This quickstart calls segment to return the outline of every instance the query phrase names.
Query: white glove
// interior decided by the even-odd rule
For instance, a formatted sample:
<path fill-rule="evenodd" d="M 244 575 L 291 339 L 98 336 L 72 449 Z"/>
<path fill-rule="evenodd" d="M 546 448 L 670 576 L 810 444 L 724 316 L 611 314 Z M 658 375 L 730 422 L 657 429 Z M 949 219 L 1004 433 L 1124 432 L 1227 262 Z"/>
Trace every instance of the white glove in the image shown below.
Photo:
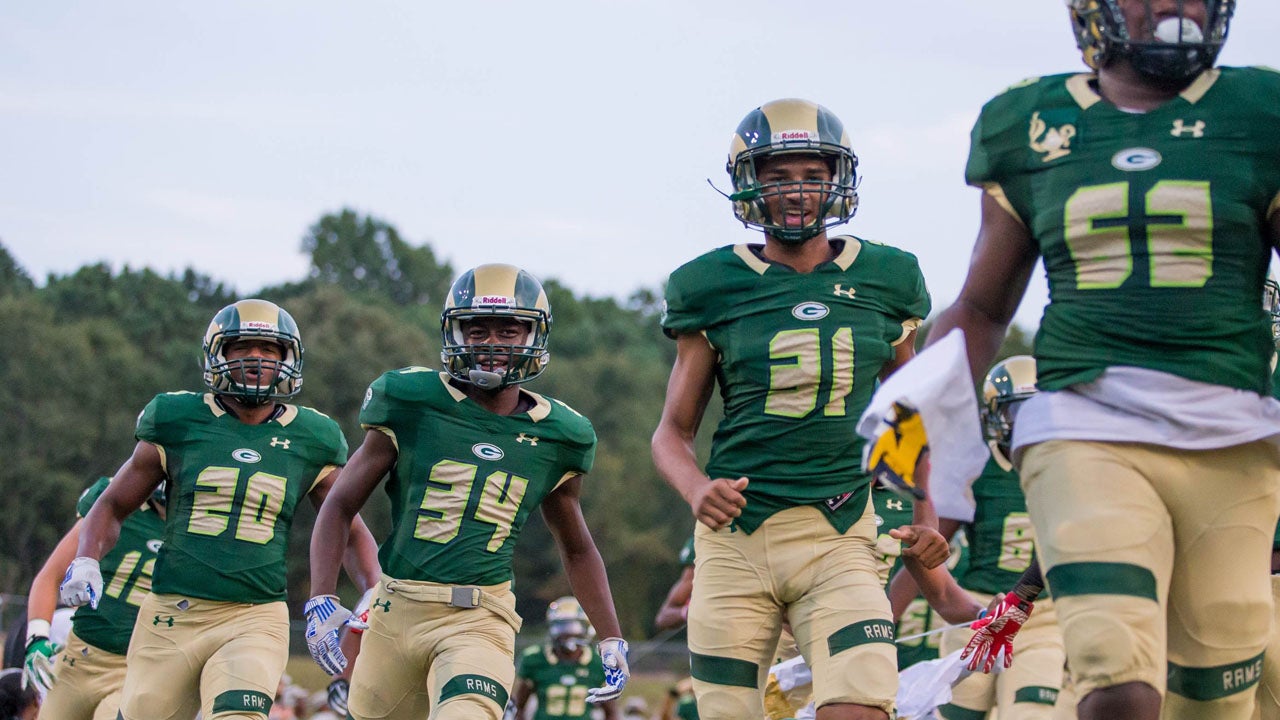
<path fill-rule="evenodd" d="M 328 706 L 332 711 L 340 716 L 345 717 L 348 715 L 349 681 L 342 678 L 336 678 L 328 685 L 327 692 L 327 698 Z"/>
<path fill-rule="evenodd" d="M 59 589 L 61 602 L 66 606 L 77 607 L 87 604 L 93 609 L 97 608 L 102 595 L 103 583 L 98 560 L 90 557 L 76 557 L 69 566 Z"/>
<path fill-rule="evenodd" d="M 597 648 L 605 673 L 605 681 L 603 686 L 588 690 L 587 701 L 596 704 L 614 699 L 620 696 L 629 679 L 630 674 L 627 655 L 630 649 L 626 641 L 620 638 L 607 638 L 598 643 Z"/>
<path fill-rule="evenodd" d="M 353 616 L 351 612 L 341 605 L 336 595 L 322 595 L 311 598 L 303 607 L 307 623 L 305 638 L 311 655 L 316 663 L 331 676 L 340 673 L 346 667 L 347 661 L 339 645 L 339 631 Z"/>

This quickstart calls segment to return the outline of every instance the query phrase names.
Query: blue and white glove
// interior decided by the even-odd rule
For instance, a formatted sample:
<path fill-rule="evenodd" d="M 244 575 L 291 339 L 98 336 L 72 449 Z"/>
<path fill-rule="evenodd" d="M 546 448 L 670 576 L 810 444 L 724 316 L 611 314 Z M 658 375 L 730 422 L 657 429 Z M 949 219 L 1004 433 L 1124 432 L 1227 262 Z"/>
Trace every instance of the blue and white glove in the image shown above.
<path fill-rule="evenodd" d="M 103 582 L 98 560 L 90 557 L 76 557 L 69 566 L 59 589 L 60 597 L 63 604 L 72 607 L 78 607 L 87 604 L 92 608 L 96 609 L 102 596 Z"/>
<path fill-rule="evenodd" d="M 305 638 L 311 655 L 316 663 L 331 676 L 340 673 L 346 667 L 347 661 L 339 643 L 339 632 L 353 616 L 351 612 L 341 605 L 336 595 L 322 595 L 311 598 L 303 607 L 307 623 Z"/>
<path fill-rule="evenodd" d="M 328 686 L 327 691 L 327 697 L 328 707 L 335 713 L 342 717 L 346 717 L 348 714 L 349 681 L 342 678 L 334 679 Z"/>
<path fill-rule="evenodd" d="M 629 647 L 626 641 L 620 638 L 607 638 L 598 643 L 597 650 L 605 672 L 605 681 L 603 686 L 588 690 L 586 701 L 596 704 L 615 699 L 621 695 L 630 675 L 628 660 Z"/>
<path fill-rule="evenodd" d="M 27 639 L 21 684 L 23 688 L 34 688 L 43 702 L 54 681 L 54 655 L 62 649 L 50 641 L 48 634 L 50 629 L 49 622 L 42 619 L 33 619 L 28 622 Z"/>

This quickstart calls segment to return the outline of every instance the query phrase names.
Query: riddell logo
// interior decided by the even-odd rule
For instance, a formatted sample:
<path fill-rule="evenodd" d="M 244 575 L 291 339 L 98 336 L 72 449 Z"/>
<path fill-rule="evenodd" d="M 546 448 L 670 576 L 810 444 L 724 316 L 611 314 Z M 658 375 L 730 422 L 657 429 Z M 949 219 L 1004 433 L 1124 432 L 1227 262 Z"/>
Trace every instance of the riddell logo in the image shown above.
<path fill-rule="evenodd" d="M 479 306 L 507 306 L 514 305 L 514 298 L 503 296 L 498 296 L 491 295 L 478 297 L 472 305 Z"/>
<path fill-rule="evenodd" d="M 812 134 L 806 130 L 789 130 L 778 132 L 773 134 L 773 138 L 775 142 L 802 141 L 806 141 L 812 139 Z"/>
<path fill-rule="evenodd" d="M 245 329 L 264 330 L 270 330 L 275 327 L 272 323 L 260 321 L 241 321 L 241 327 Z"/>

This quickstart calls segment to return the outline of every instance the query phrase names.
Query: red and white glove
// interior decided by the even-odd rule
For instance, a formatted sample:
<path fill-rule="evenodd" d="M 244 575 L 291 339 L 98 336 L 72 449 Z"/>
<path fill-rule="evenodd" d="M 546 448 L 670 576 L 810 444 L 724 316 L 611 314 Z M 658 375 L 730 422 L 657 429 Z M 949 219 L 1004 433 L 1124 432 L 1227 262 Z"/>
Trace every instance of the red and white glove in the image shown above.
<path fill-rule="evenodd" d="M 1004 651 L 1003 668 L 1011 667 L 1013 655 L 1013 640 L 1019 630 L 1029 619 L 1035 603 L 1022 599 L 1010 591 L 992 610 L 971 624 L 970 628 L 976 631 L 962 652 L 961 659 L 970 658 L 966 668 L 974 672 L 981 666 L 981 672 L 990 673 L 1000 653 Z"/>

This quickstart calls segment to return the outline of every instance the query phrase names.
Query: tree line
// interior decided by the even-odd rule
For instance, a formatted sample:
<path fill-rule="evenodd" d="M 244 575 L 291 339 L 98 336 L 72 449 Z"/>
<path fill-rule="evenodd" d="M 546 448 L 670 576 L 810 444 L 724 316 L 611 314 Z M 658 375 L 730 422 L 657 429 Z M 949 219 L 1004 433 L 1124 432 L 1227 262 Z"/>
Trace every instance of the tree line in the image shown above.
<path fill-rule="evenodd" d="M 296 401 L 327 413 L 341 425 L 353 450 L 363 438 L 357 420 L 366 385 L 386 370 L 410 365 L 439 366 L 439 313 L 456 270 L 425 244 L 410 244 L 386 221 L 347 209 L 322 216 L 305 234 L 301 247 L 311 258 L 306 278 L 241 294 L 194 269 L 164 276 L 146 268 L 113 270 L 105 264 L 92 264 L 37 285 L 0 244 L 0 428 L 5 458 L 0 467 L 0 593 L 23 594 L 60 537 L 75 522 L 74 504 L 81 491 L 97 477 L 112 474 L 132 451 L 135 416 L 157 392 L 202 389 L 200 343 L 215 311 L 241 297 L 262 297 L 284 306 L 298 322 L 305 350 L 304 389 Z M 626 299 L 580 297 L 554 278 L 543 278 L 552 306 L 551 364 L 530 389 L 561 399 L 591 419 L 600 438 L 595 467 L 584 485 L 583 510 L 607 565 L 623 629 L 632 637 L 648 636 L 652 617 L 679 571 L 677 551 L 694 527 L 688 507 L 658 476 L 649 458 L 649 439 L 657 423 L 675 347 L 659 330 L 660 290 L 641 289 Z M 514 555 L 520 614 L 536 625 L 550 600 L 569 592 L 553 542 L 535 512 Z M 308 595 L 306 557 L 314 511 L 303 502 L 290 539 L 289 598 L 295 616 Z M 376 492 L 363 514 L 377 538 L 385 537 L 391 520 L 386 495 Z M 1005 353 L 1027 352 L 1027 338 L 1015 327 Z M 704 456 L 710 431 L 700 433 Z"/>

